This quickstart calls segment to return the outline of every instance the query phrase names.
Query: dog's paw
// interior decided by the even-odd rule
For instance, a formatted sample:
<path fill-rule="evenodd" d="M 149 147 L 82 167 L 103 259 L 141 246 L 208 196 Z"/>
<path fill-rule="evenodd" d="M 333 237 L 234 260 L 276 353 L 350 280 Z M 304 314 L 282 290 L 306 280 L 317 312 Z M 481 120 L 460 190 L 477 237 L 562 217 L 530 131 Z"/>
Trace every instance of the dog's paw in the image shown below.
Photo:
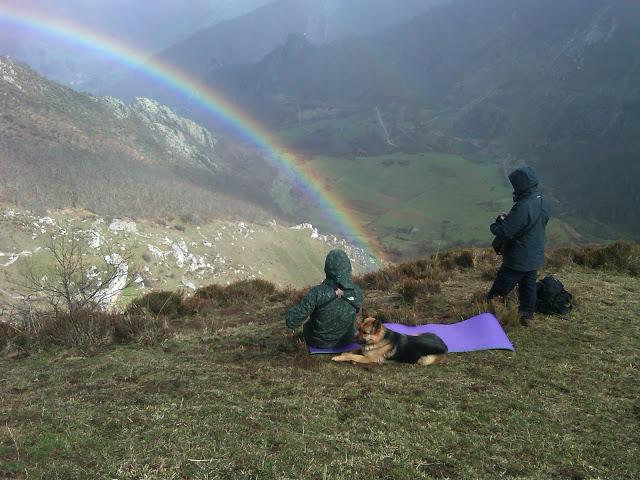
<path fill-rule="evenodd" d="M 345 362 L 351 360 L 344 355 L 339 355 L 331 358 L 332 361 L 337 362 Z"/>

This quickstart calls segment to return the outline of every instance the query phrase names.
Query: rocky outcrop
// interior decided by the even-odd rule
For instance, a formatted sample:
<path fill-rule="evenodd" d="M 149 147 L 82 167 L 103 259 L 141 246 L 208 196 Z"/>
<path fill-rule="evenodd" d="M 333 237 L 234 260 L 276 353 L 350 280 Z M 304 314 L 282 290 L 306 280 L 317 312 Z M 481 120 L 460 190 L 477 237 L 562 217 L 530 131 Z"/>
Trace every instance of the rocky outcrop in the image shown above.
<path fill-rule="evenodd" d="M 12 63 L 6 58 L 0 57 L 0 80 L 1 80 L 10 84 L 22 92 L 23 88 L 16 79 L 16 75 L 17 75 Z"/>
<path fill-rule="evenodd" d="M 92 97 L 93 100 L 108 108 L 115 117 L 121 120 L 130 120 L 139 122 L 148 129 L 154 139 L 165 146 L 172 157 L 214 170 L 220 170 L 215 161 L 216 146 L 218 141 L 210 131 L 191 120 L 180 116 L 175 113 L 168 107 L 154 100 L 143 97 L 136 97 L 130 106 L 115 97 Z"/>

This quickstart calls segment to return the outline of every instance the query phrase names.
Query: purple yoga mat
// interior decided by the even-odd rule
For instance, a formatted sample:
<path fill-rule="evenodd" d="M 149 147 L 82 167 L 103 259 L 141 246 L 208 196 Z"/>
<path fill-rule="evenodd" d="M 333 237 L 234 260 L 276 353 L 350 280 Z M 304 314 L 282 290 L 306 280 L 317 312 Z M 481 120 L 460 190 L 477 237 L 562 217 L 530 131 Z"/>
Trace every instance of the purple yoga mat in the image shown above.
<path fill-rule="evenodd" d="M 447 346 L 450 353 L 474 351 L 481 350 L 500 349 L 516 351 L 495 316 L 490 313 L 485 313 L 454 324 L 432 324 L 413 326 L 398 324 L 384 324 L 389 330 L 408 335 L 418 335 L 424 333 L 432 333 L 438 335 Z M 340 353 L 353 351 L 359 348 L 358 343 L 354 343 L 330 349 L 323 349 L 309 346 L 309 354 L 321 354 Z"/>

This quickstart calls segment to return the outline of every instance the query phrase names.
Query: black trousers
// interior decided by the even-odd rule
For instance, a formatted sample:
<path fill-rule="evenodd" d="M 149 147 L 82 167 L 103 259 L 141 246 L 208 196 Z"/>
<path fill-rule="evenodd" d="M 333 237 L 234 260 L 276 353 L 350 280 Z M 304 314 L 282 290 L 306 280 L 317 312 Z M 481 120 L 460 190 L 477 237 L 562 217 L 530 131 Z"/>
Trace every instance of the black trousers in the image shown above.
<path fill-rule="evenodd" d="M 519 299 L 519 310 L 521 314 L 528 316 L 534 315 L 537 298 L 537 291 L 536 287 L 537 277 L 537 270 L 525 272 L 514 270 L 504 265 L 500 267 L 492 287 L 487 296 L 489 300 L 497 296 L 506 297 L 513 289 L 517 284 Z"/>

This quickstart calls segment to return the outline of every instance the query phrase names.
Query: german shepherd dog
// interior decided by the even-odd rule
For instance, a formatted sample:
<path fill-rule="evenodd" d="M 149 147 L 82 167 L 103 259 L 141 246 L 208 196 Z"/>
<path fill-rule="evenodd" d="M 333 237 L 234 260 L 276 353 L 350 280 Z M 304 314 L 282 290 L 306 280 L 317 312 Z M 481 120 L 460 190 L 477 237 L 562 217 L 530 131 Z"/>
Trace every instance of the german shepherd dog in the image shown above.
<path fill-rule="evenodd" d="M 368 364 L 381 364 L 386 360 L 393 360 L 406 363 L 417 363 L 421 365 L 430 365 L 442 362 L 448 350 L 443 341 L 436 334 L 427 333 L 415 336 L 405 335 L 386 329 L 380 320 L 370 317 L 356 321 L 356 340 L 361 346 L 361 353 L 344 353 L 331 359 L 337 362 L 349 362 Z"/>

